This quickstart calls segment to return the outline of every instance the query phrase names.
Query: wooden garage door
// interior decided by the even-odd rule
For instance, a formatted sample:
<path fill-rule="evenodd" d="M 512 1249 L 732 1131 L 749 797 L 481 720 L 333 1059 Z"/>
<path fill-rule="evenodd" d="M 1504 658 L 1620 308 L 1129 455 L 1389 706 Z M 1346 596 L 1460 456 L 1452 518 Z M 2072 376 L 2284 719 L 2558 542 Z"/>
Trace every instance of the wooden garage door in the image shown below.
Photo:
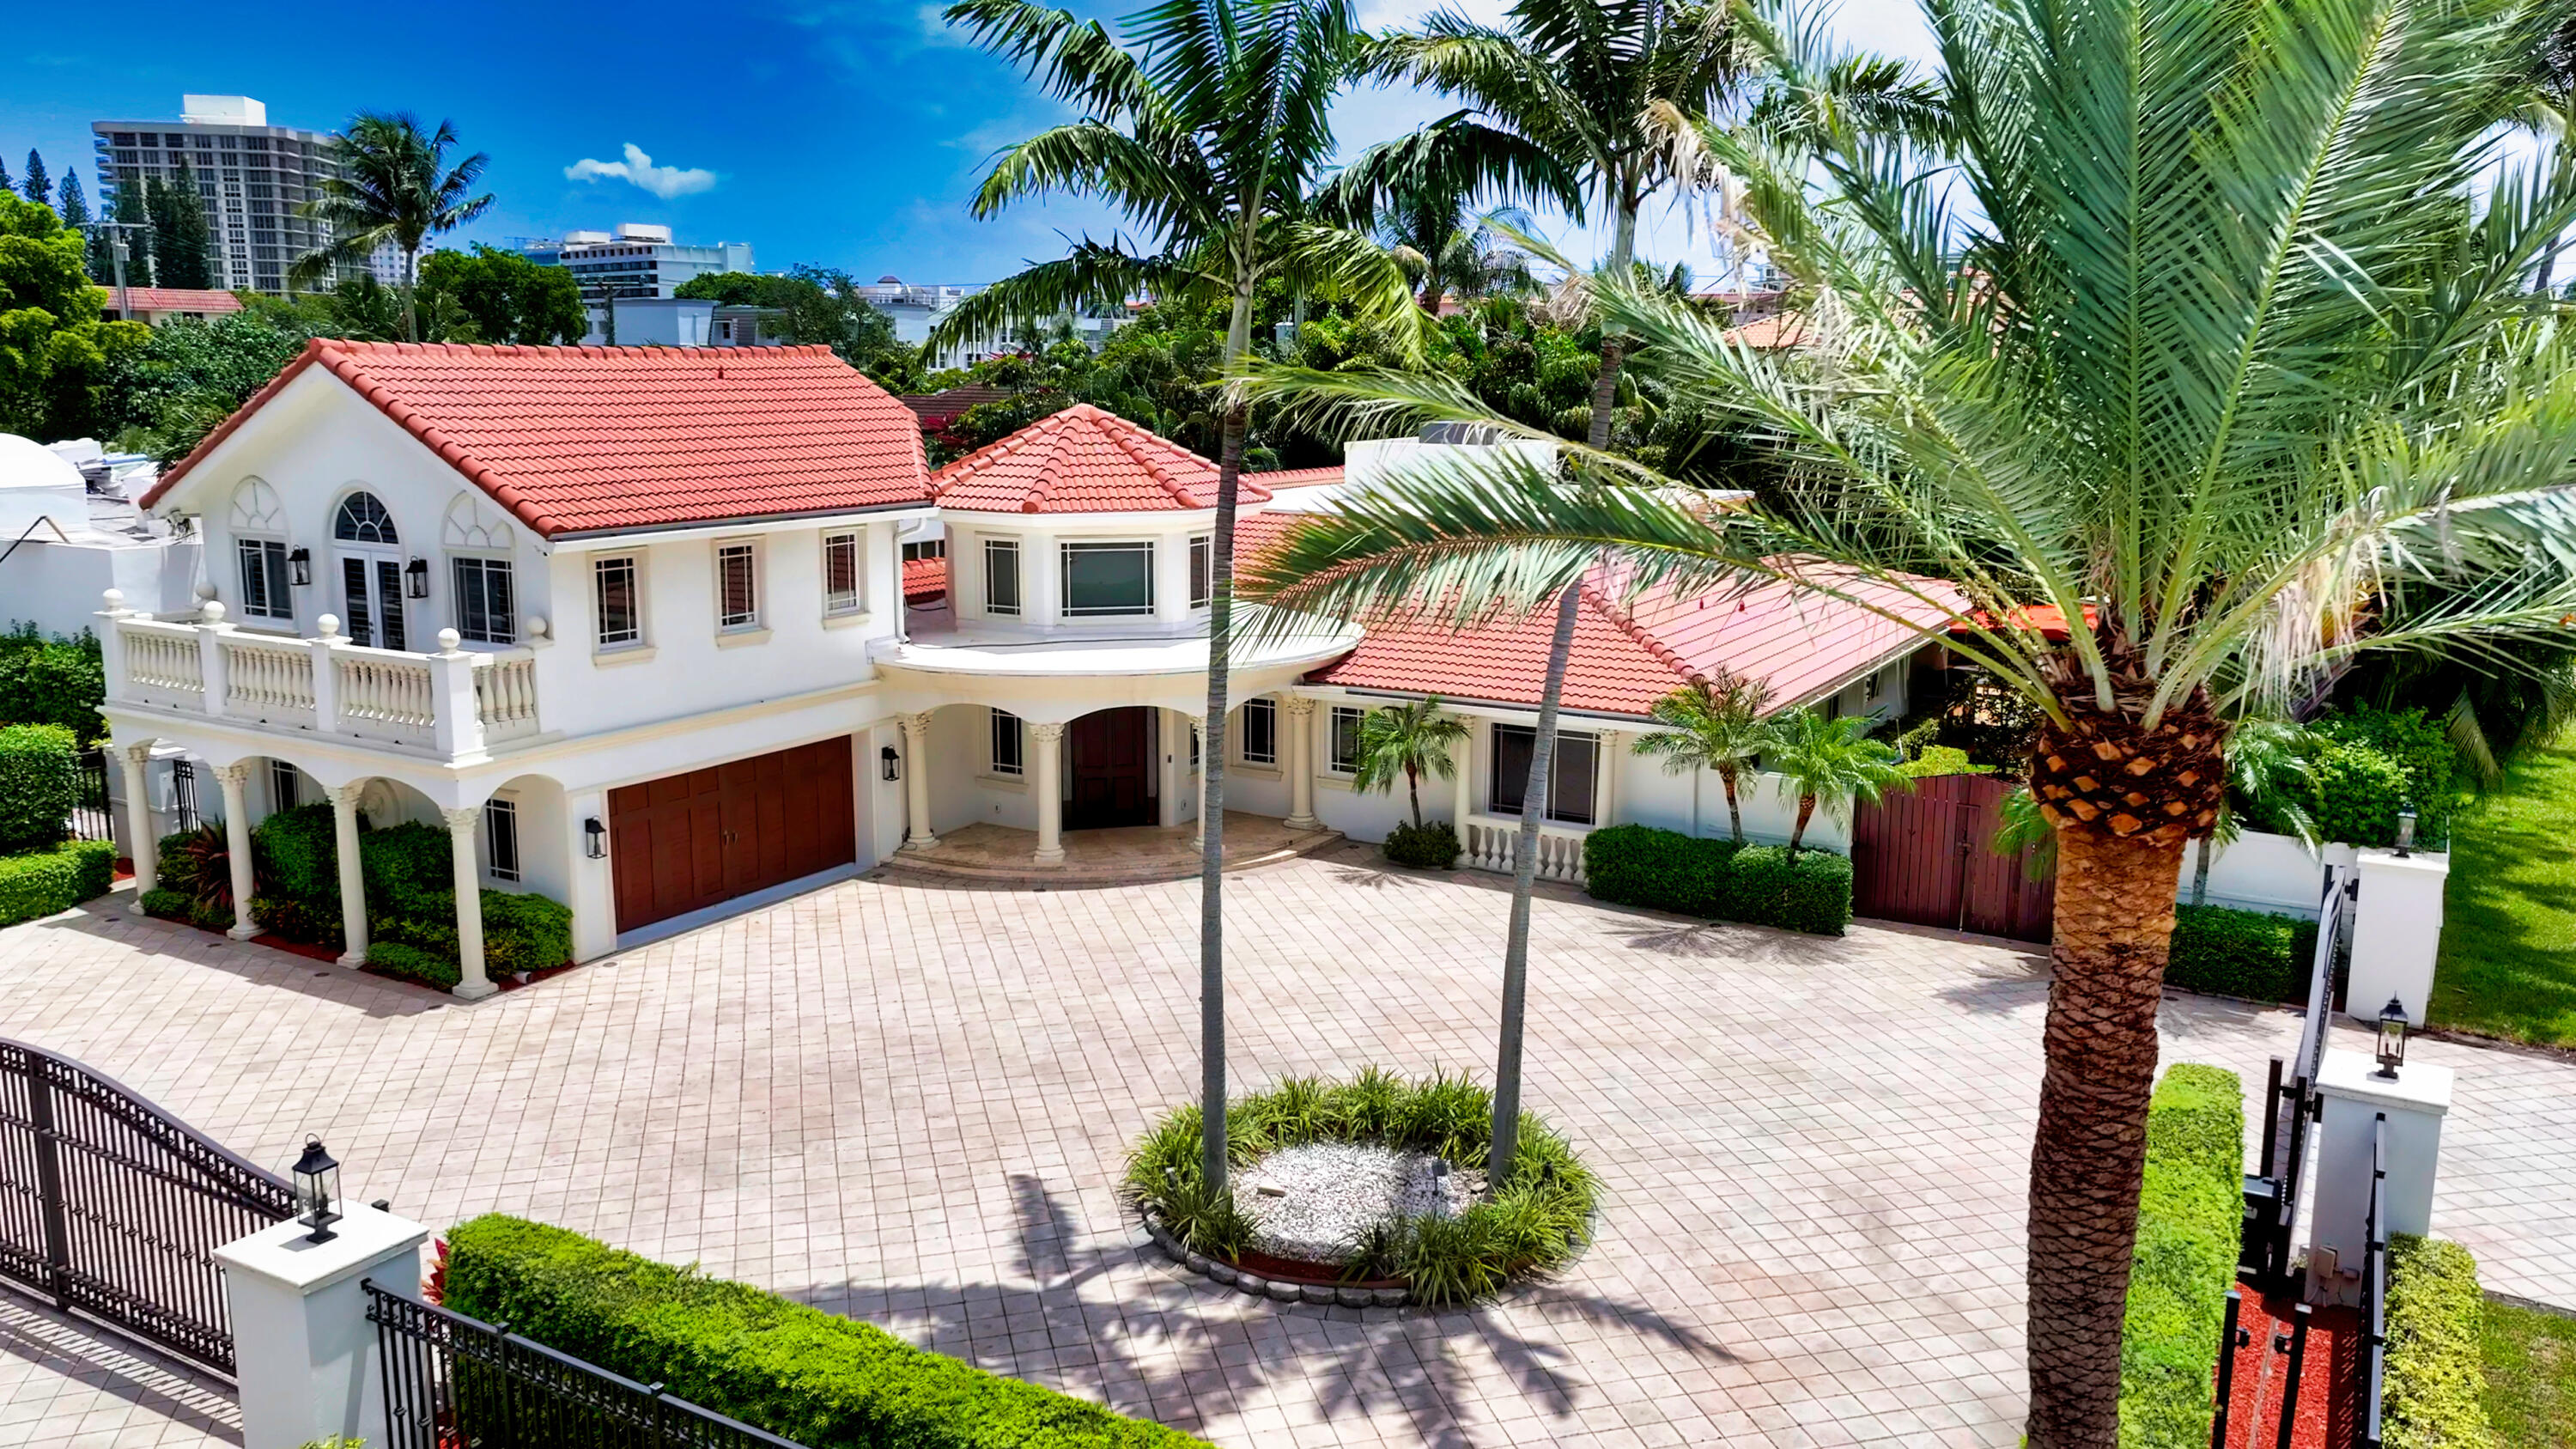
<path fill-rule="evenodd" d="M 855 860 L 851 740 L 846 736 L 610 791 L 609 818 L 618 930 L 630 930 Z"/>

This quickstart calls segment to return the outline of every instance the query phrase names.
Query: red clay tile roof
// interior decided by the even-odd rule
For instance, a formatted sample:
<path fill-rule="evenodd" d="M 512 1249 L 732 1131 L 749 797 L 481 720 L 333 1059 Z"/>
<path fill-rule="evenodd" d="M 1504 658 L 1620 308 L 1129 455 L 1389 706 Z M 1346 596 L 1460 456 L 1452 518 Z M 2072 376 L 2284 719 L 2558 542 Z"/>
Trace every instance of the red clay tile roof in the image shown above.
<path fill-rule="evenodd" d="M 130 287 L 125 290 L 127 312 L 174 312 L 208 314 L 228 314 L 243 311 L 243 304 L 234 293 L 222 290 L 145 287 Z M 99 287 L 102 306 L 109 309 L 117 308 L 117 293 L 112 287 Z"/>
<path fill-rule="evenodd" d="M 1274 492 L 1279 489 L 1335 484 L 1344 481 L 1344 468 L 1341 464 L 1321 467 L 1243 474 L 1244 481 L 1258 485 Z"/>
<path fill-rule="evenodd" d="M 1091 404 L 1074 404 L 940 469 L 931 480 L 940 507 L 964 510 L 1040 514 L 1198 510 L 1215 507 L 1219 465 Z M 1240 480 L 1240 498 L 1247 502 L 1267 501 L 1271 494 L 1248 475 Z"/>
<path fill-rule="evenodd" d="M 948 588 L 948 560 L 943 557 L 904 559 L 901 564 L 904 595 L 906 604 L 921 604 L 944 598 Z"/>
<path fill-rule="evenodd" d="M 319 338 L 175 467 L 141 501 L 148 509 L 303 370 L 323 366 L 542 535 L 876 508 L 927 501 L 929 482 L 917 424 L 891 396 L 821 346 L 749 349 L 611 348 L 369 343 Z"/>
<path fill-rule="evenodd" d="M 973 405 L 1006 400 L 1017 395 L 1013 390 L 984 384 L 969 384 L 926 395 L 901 395 L 897 399 L 918 417 L 925 432 L 937 432 L 953 422 Z"/>
<path fill-rule="evenodd" d="M 1728 328 L 1725 337 L 1753 350 L 1782 350 L 1803 346 L 1809 339 L 1805 313 L 1791 312 L 1756 318 Z"/>

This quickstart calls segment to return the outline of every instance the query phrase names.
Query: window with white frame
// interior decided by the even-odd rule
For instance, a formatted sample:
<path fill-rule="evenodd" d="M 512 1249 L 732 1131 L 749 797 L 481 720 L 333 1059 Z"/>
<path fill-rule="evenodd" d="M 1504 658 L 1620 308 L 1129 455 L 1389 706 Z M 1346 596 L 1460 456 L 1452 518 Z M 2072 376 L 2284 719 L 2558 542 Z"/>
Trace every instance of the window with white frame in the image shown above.
<path fill-rule="evenodd" d="M 642 639 L 637 559 L 630 555 L 596 559 L 594 566 L 598 647 L 603 650 L 639 645 Z"/>
<path fill-rule="evenodd" d="M 247 618 L 292 619 L 293 613 L 286 545 L 280 540 L 243 538 L 236 541 L 241 575 L 241 610 Z"/>
<path fill-rule="evenodd" d="M 1277 766 L 1277 705 L 1273 699 L 1257 698 L 1246 702 L 1241 711 L 1240 756 L 1242 764 L 1271 767 Z"/>
<path fill-rule="evenodd" d="M 1063 614 L 1068 617 L 1096 617 L 1150 615 L 1153 609 L 1152 566 L 1153 545 L 1149 542 L 1068 542 L 1061 545 L 1063 587 Z"/>
<path fill-rule="evenodd" d="M 1020 551 L 1016 540 L 987 539 L 983 541 L 985 611 L 993 615 L 1018 616 L 1022 610 Z"/>
<path fill-rule="evenodd" d="M 1332 707 L 1329 719 L 1329 741 L 1328 766 L 1332 773 L 1346 775 L 1355 773 L 1359 762 L 1361 728 L 1365 711 L 1357 707 L 1337 705 Z"/>
<path fill-rule="evenodd" d="M 760 620 L 757 591 L 756 546 L 747 542 L 720 545 L 717 550 L 719 628 L 727 631 L 757 628 Z"/>
<path fill-rule="evenodd" d="M 280 812 L 296 808 L 301 802 L 300 775 L 296 767 L 285 761 L 272 758 L 269 762 L 269 785 L 272 810 Z"/>
<path fill-rule="evenodd" d="M 1024 775 L 1024 725 L 1019 717 L 997 709 L 991 709 L 989 728 L 991 773 L 1016 777 Z"/>
<path fill-rule="evenodd" d="M 507 560 L 458 555 L 452 559 L 455 587 L 455 627 L 463 640 L 500 644 L 515 643 L 514 607 L 511 566 Z"/>
<path fill-rule="evenodd" d="M 487 853 L 487 872 L 492 879 L 514 882 L 521 880 L 521 862 L 516 805 L 510 798 L 497 796 L 487 802 L 484 811 Z"/>
<path fill-rule="evenodd" d="M 1212 597 L 1213 550 L 1211 536 L 1202 535 L 1189 539 L 1189 608 L 1209 607 Z"/>
<path fill-rule="evenodd" d="M 864 608 L 862 533 L 845 532 L 826 535 L 823 542 L 824 564 L 825 612 L 830 615 L 844 615 L 862 612 Z"/>
<path fill-rule="evenodd" d="M 1560 732 L 1551 760 L 1546 818 L 1559 823 L 1589 825 L 1595 822 L 1599 763 L 1599 737 L 1591 733 Z M 1537 732 L 1526 726 L 1497 724 L 1493 726 L 1492 764 L 1489 785 L 1492 813 L 1499 815 L 1519 815 L 1526 797 Z"/>

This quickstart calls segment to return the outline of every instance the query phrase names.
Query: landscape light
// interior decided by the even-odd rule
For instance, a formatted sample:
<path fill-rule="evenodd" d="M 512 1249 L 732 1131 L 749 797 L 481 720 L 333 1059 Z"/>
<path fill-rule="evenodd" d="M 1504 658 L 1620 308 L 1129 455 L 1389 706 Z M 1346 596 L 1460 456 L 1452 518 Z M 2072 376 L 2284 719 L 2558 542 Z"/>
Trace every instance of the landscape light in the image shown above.
<path fill-rule="evenodd" d="M 2381 1068 L 2377 1075 L 2380 1079 L 2395 1080 L 2405 1055 L 2408 1020 L 2404 1004 L 2400 998 L 2392 996 L 2377 1018 L 2376 1056 Z"/>
<path fill-rule="evenodd" d="M 307 1240 L 317 1244 L 330 1241 L 336 1236 L 329 1228 L 343 1217 L 336 1209 L 340 1183 L 340 1165 L 328 1155 L 318 1137 L 309 1137 L 303 1154 L 291 1170 L 295 1200 L 305 1209 L 299 1219 L 312 1230 Z"/>

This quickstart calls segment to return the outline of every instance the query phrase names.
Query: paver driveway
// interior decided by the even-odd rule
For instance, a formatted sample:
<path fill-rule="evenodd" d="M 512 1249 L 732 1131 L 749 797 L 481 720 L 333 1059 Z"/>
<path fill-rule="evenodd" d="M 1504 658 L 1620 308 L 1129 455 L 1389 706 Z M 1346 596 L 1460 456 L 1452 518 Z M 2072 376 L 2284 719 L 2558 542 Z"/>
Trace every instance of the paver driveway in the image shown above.
<path fill-rule="evenodd" d="M 1224 1444 L 2014 1444 L 2020 1408 L 2020 1203 L 2039 1064 L 2040 961 L 2005 946 L 1864 926 L 1842 941 L 1679 923 L 1551 895 L 1535 911 L 1529 1064 L 1531 1104 L 1568 1130 L 1609 1186 L 1600 1239 L 1563 1282 L 1483 1311 L 1426 1315 L 1271 1306 L 1180 1277 L 1139 1249 L 1110 1191 L 1125 1142 L 1197 1084 L 1195 884 L 1022 894 L 887 879 L 852 882 L 472 1007 L 212 936 L 99 912 L 0 932 L 0 1023 L 106 1070 L 254 1158 L 283 1165 L 313 1131 L 347 1164 L 350 1190 L 436 1224 L 503 1208 L 878 1321 L 945 1352 L 1198 1431 Z M 1356 848 L 1228 879 L 1234 1068 L 1239 1085 L 1294 1073 L 1489 1067 L 1505 901 L 1495 882 L 1380 873 Z M 2576 1304 L 2576 1066 L 2431 1042 L 2417 1050 L 2462 1069 L 2438 1223 L 2481 1253 L 2491 1287 Z M 2166 1009 L 2167 1054 L 2259 1071 L 2297 1032 L 2290 1014 L 2177 1000 Z M 85 1401 L 0 1322 L 0 1431 L 31 1421 L 65 1444 Z M 206 1415 L 174 1409 L 163 1442 L 205 1442 Z M 146 1442 L 144 1413 L 119 1408 L 118 1444 Z"/>

